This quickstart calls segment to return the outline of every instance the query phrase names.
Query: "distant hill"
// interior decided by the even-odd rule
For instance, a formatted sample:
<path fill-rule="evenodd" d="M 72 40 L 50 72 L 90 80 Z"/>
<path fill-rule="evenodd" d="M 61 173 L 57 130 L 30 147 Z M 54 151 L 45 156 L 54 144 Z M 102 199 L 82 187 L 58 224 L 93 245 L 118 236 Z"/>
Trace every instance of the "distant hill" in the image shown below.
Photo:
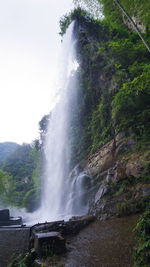
<path fill-rule="evenodd" d="M 2 142 L 4 143 L 0 143 L 0 167 L 3 162 L 4 161 L 8 158 L 7 157 L 11 155 L 16 149 L 20 147 L 20 145 L 16 143 L 12 142 Z"/>

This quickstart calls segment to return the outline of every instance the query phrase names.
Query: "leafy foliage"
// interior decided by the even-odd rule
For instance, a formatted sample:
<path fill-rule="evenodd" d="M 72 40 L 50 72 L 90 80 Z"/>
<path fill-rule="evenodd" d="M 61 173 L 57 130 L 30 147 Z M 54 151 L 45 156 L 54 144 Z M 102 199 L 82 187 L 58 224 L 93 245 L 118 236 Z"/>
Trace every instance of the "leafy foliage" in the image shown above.
<path fill-rule="evenodd" d="M 24 144 L 19 147 L 16 151 L 7 158 L 3 165 L 3 171 L 1 171 L 1 186 L 3 193 L 4 191 L 3 197 L 1 193 L 1 199 L 5 198 L 5 203 L 23 207 L 31 207 L 28 209 L 35 209 L 35 202 L 39 202 L 37 200 L 40 194 L 40 189 L 39 191 L 40 183 L 40 152 L 36 150 L 36 148 L 28 144 Z M 31 196 L 29 193 L 32 189 L 35 193 Z M 36 194 L 36 199 L 34 198 Z M 29 204 L 26 206 L 27 202 Z"/>
<path fill-rule="evenodd" d="M 44 144 L 48 129 L 49 122 L 51 117 L 51 113 L 48 114 L 43 116 L 39 123 L 39 124 L 40 140 L 37 140 L 38 144 L 39 143 L 41 144 L 37 146 L 40 147 L 41 145 L 41 148 Z"/>
<path fill-rule="evenodd" d="M 75 9 L 68 14 L 64 15 L 60 20 L 59 22 L 60 28 L 61 32 L 60 30 L 60 35 L 63 36 L 66 32 L 67 28 L 68 28 L 72 21 L 76 20 L 80 20 L 83 19 L 84 16 L 88 16 L 91 17 L 89 13 L 83 9 L 79 7 Z"/>
<path fill-rule="evenodd" d="M 11 195 L 9 195 L 12 189 L 13 184 L 12 181 L 12 176 L 0 169 L 0 193 L 1 199 L 0 199 L 3 204 L 6 204 L 7 203 L 10 196 Z"/>
<path fill-rule="evenodd" d="M 131 126 L 135 128 L 135 130 L 139 136 L 149 135 L 149 129 L 150 127 L 148 127 L 149 123 L 150 107 L 150 90 L 149 86 L 150 82 L 150 68 L 149 68 L 140 75 L 132 80 L 131 82 L 124 83 L 122 87 L 119 91 L 115 96 L 113 102 L 112 116 L 115 124 L 118 129 L 118 131 L 126 129 L 127 127 L 131 127 Z"/>
<path fill-rule="evenodd" d="M 150 209 L 148 208 L 145 212 L 140 218 L 137 224 L 135 229 L 138 235 L 138 246 L 136 249 L 136 251 L 134 257 L 135 258 L 134 267 L 147 267 L 149 263 L 150 259 L 150 238 L 149 240 L 150 234 Z"/>

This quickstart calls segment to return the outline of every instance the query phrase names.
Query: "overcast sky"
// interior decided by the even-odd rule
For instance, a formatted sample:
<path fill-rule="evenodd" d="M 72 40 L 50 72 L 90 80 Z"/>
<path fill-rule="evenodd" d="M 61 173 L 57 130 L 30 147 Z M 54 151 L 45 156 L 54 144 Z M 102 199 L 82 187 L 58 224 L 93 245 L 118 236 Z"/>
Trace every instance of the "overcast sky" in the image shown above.
<path fill-rule="evenodd" d="M 43 115 L 47 114 L 50 110 L 51 105 L 53 101 L 53 95 L 54 89 L 52 85 L 58 60 L 60 43 L 59 28 L 59 21 L 60 17 L 70 10 L 72 6 L 72 0 L 63 0 L 59 1 L 53 0 L 0 0 L 0 142 L 8 141 L 12 141 L 20 143 L 25 142 L 30 142 L 36 138 L 38 133 L 38 123 Z"/>

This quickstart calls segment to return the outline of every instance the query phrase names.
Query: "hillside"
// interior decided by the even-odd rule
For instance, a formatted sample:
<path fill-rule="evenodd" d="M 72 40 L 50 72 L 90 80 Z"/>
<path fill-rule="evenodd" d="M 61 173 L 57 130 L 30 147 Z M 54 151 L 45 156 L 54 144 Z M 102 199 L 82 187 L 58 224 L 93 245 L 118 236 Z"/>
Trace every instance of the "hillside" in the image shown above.
<path fill-rule="evenodd" d="M 19 149 L 19 144 L 12 142 L 2 142 L 4 143 L 0 143 L 0 166 L 4 160 L 5 161 L 7 157 L 11 155 L 18 147 Z"/>

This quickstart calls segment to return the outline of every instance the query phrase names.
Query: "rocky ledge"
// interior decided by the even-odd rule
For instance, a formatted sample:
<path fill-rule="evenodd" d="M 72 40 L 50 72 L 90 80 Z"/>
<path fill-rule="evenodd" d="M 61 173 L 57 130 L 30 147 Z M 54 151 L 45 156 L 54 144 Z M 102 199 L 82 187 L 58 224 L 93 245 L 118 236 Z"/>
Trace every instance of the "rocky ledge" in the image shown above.
<path fill-rule="evenodd" d="M 149 201 L 150 195 L 150 181 L 149 177 L 150 163 L 150 146 L 143 150 L 138 151 L 136 140 L 132 136 L 134 135 L 130 133 L 120 132 L 115 138 L 105 145 L 95 153 L 90 155 L 87 159 L 78 164 L 78 168 L 85 173 L 85 177 L 90 177 L 91 183 L 89 190 L 89 213 L 101 220 L 111 217 L 122 216 L 133 214 L 143 211 Z"/>

